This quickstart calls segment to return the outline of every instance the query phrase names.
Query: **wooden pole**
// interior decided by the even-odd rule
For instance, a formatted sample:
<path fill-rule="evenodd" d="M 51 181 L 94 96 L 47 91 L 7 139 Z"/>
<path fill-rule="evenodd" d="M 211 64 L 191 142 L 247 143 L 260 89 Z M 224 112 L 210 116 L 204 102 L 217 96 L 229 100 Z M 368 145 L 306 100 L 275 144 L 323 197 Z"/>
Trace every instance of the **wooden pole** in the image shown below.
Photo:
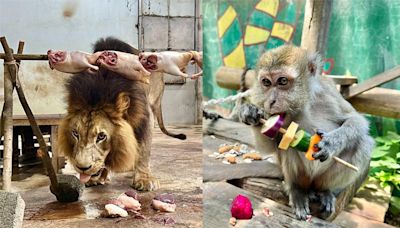
<path fill-rule="evenodd" d="M 15 60 L 44 60 L 48 60 L 48 58 L 47 54 L 14 54 L 13 56 Z M 0 59 L 4 59 L 6 58 L 6 54 L 2 53 L 0 53 Z"/>
<path fill-rule="evenodd" d="M 17 70 L 15 64 L 9 64 L 14 61 L 12 53 L 6 41 L 5 37 L 0 37 L 0 41 L 6 54 L 4 65 L 4 107 L 3 111 L 4 133 L 4 139 L 3 162 L 3 184 L 2 188 L 6 191 L 11 191 L 12 166 L 13 134 L 13 81 L 11 72 Z"/>
<path fill-rule="evenodd" d="M 319 52 L 323 57 L 325 54 L 328 34 L 329 30 L 330 18 L 332 7 L 332 0 L 306 0 L 304 20 L 303 28 L 302 33 L 301 47 L 310 51 L 311 52 Z"/>

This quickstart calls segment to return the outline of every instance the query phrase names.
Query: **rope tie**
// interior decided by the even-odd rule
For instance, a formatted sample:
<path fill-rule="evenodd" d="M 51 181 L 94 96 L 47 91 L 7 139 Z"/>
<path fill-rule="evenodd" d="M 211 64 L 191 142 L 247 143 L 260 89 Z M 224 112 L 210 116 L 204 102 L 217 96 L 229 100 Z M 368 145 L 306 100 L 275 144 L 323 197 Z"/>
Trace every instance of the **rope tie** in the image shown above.
<path fill-rule="evenodd" d="M 210 101 L 203 102 L 203 107 L 210 106 L 210 105 L 214 105 L 227 102 L 232 102 L 242 98 L 247 97 L 251 94 L 251 90 L 247 90 L 247 91 L 239 93 L 235 95 L 229 96 L 224 98 L 214 99 L 208 100 Z"/>

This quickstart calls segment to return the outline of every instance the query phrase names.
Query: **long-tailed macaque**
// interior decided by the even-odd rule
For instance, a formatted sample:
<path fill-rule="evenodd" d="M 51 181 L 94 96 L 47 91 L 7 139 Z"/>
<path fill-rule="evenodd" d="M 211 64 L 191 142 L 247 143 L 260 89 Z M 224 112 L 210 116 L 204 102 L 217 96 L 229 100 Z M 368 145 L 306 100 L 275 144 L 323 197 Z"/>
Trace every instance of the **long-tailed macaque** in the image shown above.
<path fill-rule="evenodd" d="M 266 152 L 277 151 L 277 159 L 283 172 L 285 187 L 291 204 L 298 219 L 305 220 L 310 213 L 310 202 L 320 203 L 320 216 L 331 221 L 337 214 L 350 200 L 367 175 L 371 153 L 375 142 L 369 135 L 369 125 L 366 119 L 361 115 L 339 94 L 332 81 L 325 77 L 321 76 L 322 66 L 321 57 L 315 53 L 311 54 L 301 48 L 292 46 L 281 46 L 262 55 L 257 66 L 257 79 L 252 88 L 252 94 L 249 99 L 250 103 L 243 104 L 239 112 L 239 117 L 242 122 L 253 126 L 257 149 Z M 318 129 L 323 132 L 322 139 L 317 145 L 320 150 L 312 156 L 317 160 L 311 161 L 306 159 L 303 153 L 291 148 L 286 151 L 280 151 L 276 148 L 281 138 L 271 140 L 260 133 L 260 118 L 267 118 L 271 115 L 286 113 L 284 127 L 288 126 L 292 120 L 298 123 L 300 128 L 312 133 Z M 331 156 L 336 156 L 358 167 L 360 172 L 354 171 L 333 160 Z"/>

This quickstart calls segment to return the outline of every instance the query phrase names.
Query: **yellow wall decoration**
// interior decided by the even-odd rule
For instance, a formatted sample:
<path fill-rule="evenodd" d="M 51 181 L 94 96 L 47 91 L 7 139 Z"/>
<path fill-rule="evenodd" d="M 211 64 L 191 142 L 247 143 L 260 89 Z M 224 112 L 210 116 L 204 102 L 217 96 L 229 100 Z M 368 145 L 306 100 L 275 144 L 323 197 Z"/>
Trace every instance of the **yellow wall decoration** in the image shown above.
<path fill-rule="evenodd" d="M 272 29 L 271 36 L 273 36 L 281 39 L 287 42 L 289 42 L 291 37 L 293 33 L 294 28 L 290 25 L 283 23 L 279 22 L 275 22 Z"/>
<path fill-rule="evenodd" d="M 220 18 L 219 17 L 218 24 L 218 28 L 219 38 L 221 38 L 237 16 L 237 14 L 235 10 L 232 6 L 229 6 L 228 8 Z"/>
<path fill-rule="evenodd" d="M 246 65 L 244 50 L 243 44 L 243 40 L 241 40 L 239 44 L 231 53 L 224 57 L 224 65 L 230 67 L 239 68 L 243 69 Z"/>
<path fill-rule="evenodd" d="M 267 41 L 270 34 L 270 31 L 267 30 L 262 28 L 253 26 L 251 25 L 247 25 L 246 28 L 244 43 L 246 45 L 251 45 L 265 42 Z"/>
<path fill-rule="evenodd" d="M 276 16 L 278 11 L 279 5 L 279 0 L 261 0 L 256 6 L 255 8 L 268 14 L 269 14 L 274 17 Z"/>

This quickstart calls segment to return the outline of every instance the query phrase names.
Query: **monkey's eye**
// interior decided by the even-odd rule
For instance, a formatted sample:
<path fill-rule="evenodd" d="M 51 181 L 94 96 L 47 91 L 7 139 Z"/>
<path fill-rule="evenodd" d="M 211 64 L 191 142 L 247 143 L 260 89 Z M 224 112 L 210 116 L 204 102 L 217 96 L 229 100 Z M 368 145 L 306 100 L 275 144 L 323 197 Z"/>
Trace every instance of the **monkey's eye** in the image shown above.
<path fill-rule="evenodd" d="M 271 85 L 271 81 L 269 79 L 265 78 L 264 77 L 261 81 L 263 85 L 267 87 Z"/>
<path fill-rule="evenodd" d="M 280 77 L 280 79 L 279 77 L 277 81 L 278 85 L 287 85 L 288 83 L 288 79 L 285 77 Z"/>
<path fill-rule="evenodd" d="M 72 129 L 72 135 L 77 139 L 79 139 L 79 135 L 78 131 L 74 129 L 73 131 Z"/>
<path fill-rule="evenodd" d="M 97 143 L 106 139 L 107 137 L 105 133 L 104 132 L 100 132 L 97 136 L 96 143 Z"/>

